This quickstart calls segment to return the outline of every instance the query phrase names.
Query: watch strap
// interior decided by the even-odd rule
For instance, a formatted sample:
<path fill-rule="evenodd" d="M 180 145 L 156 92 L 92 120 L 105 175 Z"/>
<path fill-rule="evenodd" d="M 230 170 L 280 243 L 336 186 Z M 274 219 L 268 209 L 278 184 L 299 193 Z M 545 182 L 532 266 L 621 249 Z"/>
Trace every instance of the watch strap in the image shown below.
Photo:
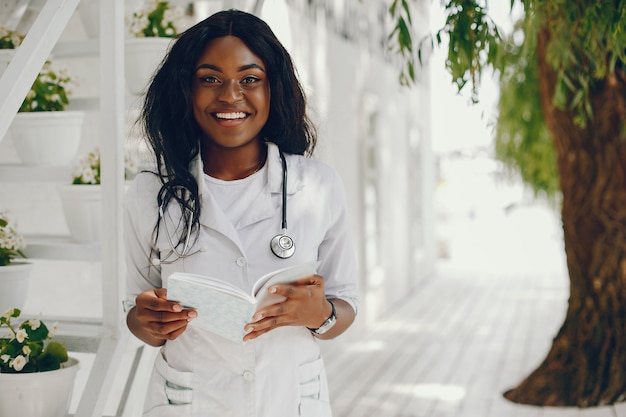
<path fill-rule="evenodd" d="M 327 300 L 331 305 L 332 311 L 330 317 L 324 321 L 324 323 L 318 328 L 306 328 L 310 331 L 315 335 L 321 335 L 325 333 L 331 329 L 335 325 L 336 321 L 336 311 L 333 301 Z"/>

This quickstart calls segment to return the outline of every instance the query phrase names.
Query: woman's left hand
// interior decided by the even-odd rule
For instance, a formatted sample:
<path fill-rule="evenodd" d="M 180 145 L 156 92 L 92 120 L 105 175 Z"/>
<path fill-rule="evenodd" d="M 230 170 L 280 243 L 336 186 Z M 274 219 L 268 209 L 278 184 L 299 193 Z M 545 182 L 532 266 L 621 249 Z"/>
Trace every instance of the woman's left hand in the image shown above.
<path fill-rule="evenodd" d="M 286 300 L 282 302 L 267 306 L 254 313 L 253 322 L 246 325 L 245 329 L 247 333 L 243 341 L 251 340 L 277 327 L 284 326 L 305 326 L 311 328 L 319 328 L 332 313 L 332 307 L 326 298 L 324 279 L 318 274 L 296 281 L 292 284 L 286 284 L 274 285 L 269 288 L 270 293 L 285 296 Z"/>

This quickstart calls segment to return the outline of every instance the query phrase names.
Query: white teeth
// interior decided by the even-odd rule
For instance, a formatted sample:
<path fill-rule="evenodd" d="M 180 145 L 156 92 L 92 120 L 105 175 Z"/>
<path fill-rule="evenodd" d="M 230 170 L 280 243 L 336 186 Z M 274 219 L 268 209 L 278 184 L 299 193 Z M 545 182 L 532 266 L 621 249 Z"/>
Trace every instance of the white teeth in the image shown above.
<path fill-rule="evenodd" d="M 241 119 L 246 117 L 246 114 L 243 112 L 236 112 L 232 113 L 216 113 L 216 117 L 222 119 Z"/>

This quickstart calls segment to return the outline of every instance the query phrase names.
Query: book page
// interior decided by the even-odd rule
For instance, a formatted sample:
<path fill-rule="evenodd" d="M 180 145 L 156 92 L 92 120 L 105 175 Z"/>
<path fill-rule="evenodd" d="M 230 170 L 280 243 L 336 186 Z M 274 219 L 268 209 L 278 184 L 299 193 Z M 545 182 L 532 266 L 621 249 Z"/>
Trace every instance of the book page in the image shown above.
<path fill-rule="evenodd" d="M 226 283 L 215 285 L 217 281 L 198 281 L 198 279 L 189 279 L 188 274 L 180 274 L 176 273 L 169 276 L 167 294 L 168 299 L 179 302 L 186 308 L 194 308 L 198 313 L 198 317 L 190 321 L 189 326 L 198 327 L 218 334 L 240 344 L 244 335 L 244 326 L 251 321 L 255 306 L 255 301 L 241 290 Z"/>

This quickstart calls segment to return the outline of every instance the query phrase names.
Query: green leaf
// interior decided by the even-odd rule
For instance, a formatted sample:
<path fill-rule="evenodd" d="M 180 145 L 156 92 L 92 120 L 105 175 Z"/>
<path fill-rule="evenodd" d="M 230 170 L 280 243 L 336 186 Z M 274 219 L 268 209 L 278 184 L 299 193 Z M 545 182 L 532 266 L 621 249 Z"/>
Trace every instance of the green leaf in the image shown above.
<path fill-rule="evenodd" d="M 40 357 L 37 363 L 38 368 L 40 372 L 59 369 L 61 363 L 68 361 L 68 354 L 66 348 L 61 344 L 57 342 L 50 342 L 46 347 L 43 353 Z"/>

